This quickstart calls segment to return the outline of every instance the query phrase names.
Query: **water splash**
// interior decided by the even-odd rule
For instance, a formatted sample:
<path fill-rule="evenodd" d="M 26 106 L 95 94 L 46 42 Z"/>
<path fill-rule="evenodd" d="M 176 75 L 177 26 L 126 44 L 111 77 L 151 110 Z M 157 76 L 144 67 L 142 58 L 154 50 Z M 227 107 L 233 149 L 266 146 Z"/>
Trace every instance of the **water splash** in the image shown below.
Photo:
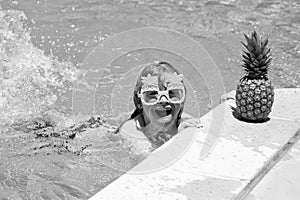
<path fill-rule="evenodd" d="M 72 87 L 72 83 L 77 77 L 78 72 L 75 66 L 70 62 L 60 62 L 52 56 L 46 56 L 43 51 L 34 46 L 31 42 L 30 32 L 26 27 L 26 22 L 27 18 L 23 12 L 14 10 L 8 10 L 6 11 L 0 10 L 0 126 L 10 125 L 16 122 L 25 121 L 29 120 L 38 116 L 52 115 L 60 118 L 64 116 L 71 101 L 63 98 L 71 94 Z"/>

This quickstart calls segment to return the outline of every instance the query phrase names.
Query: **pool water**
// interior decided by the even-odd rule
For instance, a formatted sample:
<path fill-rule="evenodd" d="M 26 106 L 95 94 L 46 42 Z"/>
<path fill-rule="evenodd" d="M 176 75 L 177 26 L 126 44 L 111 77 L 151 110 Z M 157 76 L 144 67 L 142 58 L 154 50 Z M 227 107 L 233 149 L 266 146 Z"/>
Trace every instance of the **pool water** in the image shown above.
<path fill-rule="evenodd" d="M 242 74 L 241 59 L 243 33 L 248 33 L 254 29 L 265 37 L 269 36 L 273 59 L 269 75 L 276 87 L 300 87 L 300 70 L 299 66 L 300 48 L 300 3 L 296 0 L 265 1 L 243 0 L 218 0 L 214 1 L 178 0 L 161 1 L 157 0 L 40 0 L 12 1 L 0 1 L 0 47 L 1 52 L 0 77 L 0 124 L 1 128 L 0 139 L 0 197 L 4 199 L 86 199 L 127 171 L 140 161 L 139 157 L 130 153 L 118 138 L 109 134 L 111 127 L 104 122 L 98 126 L 78 133 L 74 139 L 67 134 L 55 135 L 48 134 L 50 129 L 60 133 L 64 130 L 88 118 L 71 116 L 71 99 L 73 83 L 78 77 L 78 70 L 90 51 L 104 40 L 122 31 L 130 29 L 151 26 L 165 27 L 186 34 L 204 46 L 215 62 L 223 78 L 226 92 L 233 90 Z M 201 116 L 213 107 L 208 99 L 201 101 Z M 34 128 L 38 123 L 43 132 Z"/>

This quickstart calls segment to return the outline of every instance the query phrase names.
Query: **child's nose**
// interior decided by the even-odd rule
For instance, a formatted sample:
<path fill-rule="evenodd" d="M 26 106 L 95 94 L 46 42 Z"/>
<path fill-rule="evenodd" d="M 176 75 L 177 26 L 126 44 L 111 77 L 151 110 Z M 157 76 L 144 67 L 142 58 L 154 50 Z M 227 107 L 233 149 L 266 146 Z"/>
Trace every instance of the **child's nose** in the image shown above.
<path fill-rule="evenodd" d="M 168 102 L 168 98 L 164 95 L 162 97 L 161 95 L 160 102 Z"/>

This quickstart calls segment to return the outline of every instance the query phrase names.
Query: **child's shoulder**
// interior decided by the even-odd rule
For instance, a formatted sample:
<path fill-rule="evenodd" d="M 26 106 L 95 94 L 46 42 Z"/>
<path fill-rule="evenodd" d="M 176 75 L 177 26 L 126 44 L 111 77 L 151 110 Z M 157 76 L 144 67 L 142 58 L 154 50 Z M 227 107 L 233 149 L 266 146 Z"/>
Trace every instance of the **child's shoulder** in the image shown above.
<path fill-rule="evenodd" d="M 126 147 L 130 148 L 132 153 L 138 154 L 143 153 L 150 153 L 148 152 L 152 151 L 152 146 L 149 140 L 148 139 L 140 129 L 138 128 L 137 123 L 135 119 L 132 119 L 127 121 L 120 127 L 119 133 Z"/>
<path fill-rule="evenodd" d="M 146 137 L 142 131 L 140 129 L 136 120 L 137 119 L 129 119 L 131 120 L 126 121 L 121 127 L 119 131 L 122 136 L 130 137 L 135 138 L 146 138 Z"/>

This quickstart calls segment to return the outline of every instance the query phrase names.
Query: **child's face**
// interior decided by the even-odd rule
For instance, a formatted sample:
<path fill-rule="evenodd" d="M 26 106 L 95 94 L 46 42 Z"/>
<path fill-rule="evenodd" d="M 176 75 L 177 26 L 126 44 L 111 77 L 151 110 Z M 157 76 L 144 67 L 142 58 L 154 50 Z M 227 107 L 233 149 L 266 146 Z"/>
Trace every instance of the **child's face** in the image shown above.
<path fill-rule="evenodd" d="M 143 112 L 146 123 L 154 124 L 160 127 L 167 127 L 175 123 L 181 108 L 182 109 L 185 98 L 185 93 L 184 86 L 182 82 L 182 76 L 174 74 L 161 75 L 160 81 L 157 76 L 153 76 L 143 77 L 142 81 L 143 85 L 141 93 Z"/>

